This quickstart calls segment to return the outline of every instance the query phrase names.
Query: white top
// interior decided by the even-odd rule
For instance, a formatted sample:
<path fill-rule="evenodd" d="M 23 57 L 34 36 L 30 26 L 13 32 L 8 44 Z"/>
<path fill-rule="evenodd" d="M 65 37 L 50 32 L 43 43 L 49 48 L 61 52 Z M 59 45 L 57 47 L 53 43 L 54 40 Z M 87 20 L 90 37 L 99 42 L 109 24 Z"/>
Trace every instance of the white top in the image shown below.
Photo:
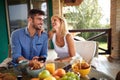
<path fill-rule="evenodd" d="M 66 40 L 66 34 L 64 37 L 64 43 L 65 43 L 63 47 L 61 47 L 57 46 L 56 41 L 56 33 L 54 33 L 53 36 L 52 40 L 54 47 L 55 52 L 56 51 L 58 57 L 60 58 L 64 58 L 69 56 L 68 47 Z"/>

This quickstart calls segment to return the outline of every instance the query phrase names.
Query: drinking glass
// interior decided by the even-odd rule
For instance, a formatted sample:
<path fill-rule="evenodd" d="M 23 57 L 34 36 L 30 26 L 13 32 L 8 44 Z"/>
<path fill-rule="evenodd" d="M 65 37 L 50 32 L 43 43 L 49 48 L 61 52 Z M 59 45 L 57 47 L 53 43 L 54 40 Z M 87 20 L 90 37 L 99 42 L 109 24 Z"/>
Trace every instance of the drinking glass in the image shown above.
<path fill-rule="evenodd" d="M 55 64 L 53 63 L 46 63 L 46 65 L 45 65 L 47 70 L 52 74 L 54 73 L 55 69 Z"/>

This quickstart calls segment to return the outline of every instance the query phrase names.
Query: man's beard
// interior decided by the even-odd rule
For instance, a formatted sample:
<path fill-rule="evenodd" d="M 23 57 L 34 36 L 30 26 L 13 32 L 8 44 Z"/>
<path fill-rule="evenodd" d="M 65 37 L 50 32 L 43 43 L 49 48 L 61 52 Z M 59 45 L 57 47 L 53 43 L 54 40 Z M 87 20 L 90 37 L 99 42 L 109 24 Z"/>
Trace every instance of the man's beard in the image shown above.
<path fill-rule="evenodd" d="M 33 25 L 34 29 L 39 30 L 43 29 L 42 28 L 42 26 L 40 25 L 36 26 L 38 25 Z"/>

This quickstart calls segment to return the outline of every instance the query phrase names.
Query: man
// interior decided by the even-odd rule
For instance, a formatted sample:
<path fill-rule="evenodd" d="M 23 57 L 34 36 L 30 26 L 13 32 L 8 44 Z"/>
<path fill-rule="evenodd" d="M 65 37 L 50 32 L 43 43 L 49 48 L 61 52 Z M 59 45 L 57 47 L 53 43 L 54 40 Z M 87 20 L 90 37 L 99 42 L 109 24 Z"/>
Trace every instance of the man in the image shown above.
<path fill-rule="evenodd" d="M 40 10 L 34 9 L 33 9 L 29 11 L 28 16 L 28 23 L 27 27 L 13 31 L 12 35 L 11 36 L 11 41 L 12 57 L 13 63 L 20 63 L 26 60 L 30 63 L 34 63 L 38 65 L 38 67 L 37 67 L 38 69 L 40 64 L 38 60 L 41 56 L 42 57 L 46 58 L 47 57 L 48 43 L 48 39 L 47 32 L 46 34 L 43 30 L 43 28 L 44 12 Z"/>

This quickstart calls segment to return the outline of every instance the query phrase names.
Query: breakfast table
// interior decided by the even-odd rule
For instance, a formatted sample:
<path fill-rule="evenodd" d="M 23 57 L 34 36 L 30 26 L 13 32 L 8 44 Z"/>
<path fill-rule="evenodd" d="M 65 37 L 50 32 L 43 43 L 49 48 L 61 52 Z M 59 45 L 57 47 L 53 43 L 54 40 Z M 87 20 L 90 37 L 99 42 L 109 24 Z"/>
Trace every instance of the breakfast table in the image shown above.
<path fill-rule="evenodd" d="M 104 73 L 99 71 L 92 67 L 91 68 L 90 73 L 85 77 L 80 77 L 80 80 L 92 80 L 90 79 L 96 80 L 116 80 L 114 79 L 110 76 Z M 64 63 L 60 63 L 60 61 L 58 64 L 58 62 L 56 63 L 55 63 L 57 68 L 61 68 L 62 66 L 62 68 L 66 66 L 67 65 L 69 65 L 69 63 L 65 63 L 64 61 Z M 69 71 L 72 71 L 70 67 Z M 105 79 L 103 79 L 103 78 L 104 78 Z"/>
<path fill-rule="evenodd" d="M 80 77 L 80 80 L 115 80 L 113 78 L 102 72 L 98 71 L 92 67 L 91 68 L 90 73 L 85 77 Z M 5 69 L 0 69 L 0 73 L 11 73 L 16 75 L 17 76 L 19 75 L 17 74 L 16 74 L 15 70 L 12 66 L 11 68 Z M 55 67 L 56 69 L 59 68 L 65 68 L 65 66 L 69 65 L 69 63 L 63 62 L 54 62 L 55 63 Z M 26 74 L 27 73 L 22 73 L 22 79 L 20 80 L 30 80 L 32 77 Z M 71 68 L 67 71 L 72 71 Z M 106 78 L 104 79 L 99 79 L 101 78 Z"/>

